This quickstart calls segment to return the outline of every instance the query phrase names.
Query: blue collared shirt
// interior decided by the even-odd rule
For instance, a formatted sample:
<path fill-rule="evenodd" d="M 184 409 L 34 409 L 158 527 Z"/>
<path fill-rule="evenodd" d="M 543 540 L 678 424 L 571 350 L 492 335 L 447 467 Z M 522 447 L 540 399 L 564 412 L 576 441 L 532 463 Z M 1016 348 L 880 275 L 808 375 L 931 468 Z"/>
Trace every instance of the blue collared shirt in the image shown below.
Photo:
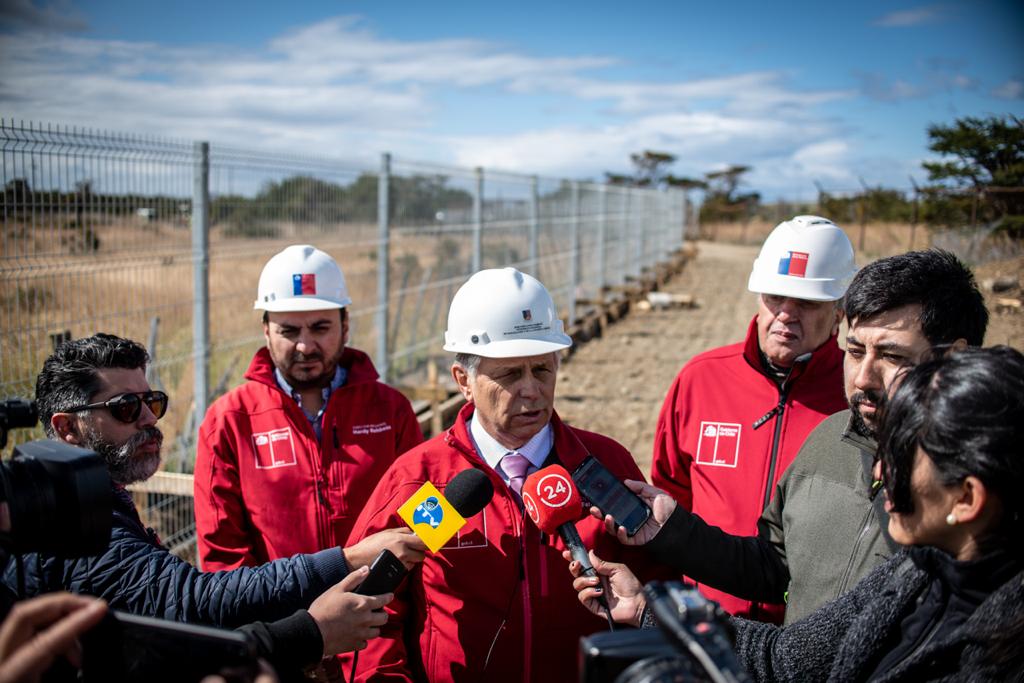
<path fill-rule="evenodd" d="M 327 406 L 330 395 L 337 389 L 344 385 L 347 379 L 347 370 L 337 365 L 335 374 L 329 386 L 322 389 L 323 404 L 316 415 L 312 415 L 303 408 L 301 394 L 293 389 L 288 383 L 279 369 L 275 368 L 275 378 L 280 388 L 295 400 L 305 416 L 309 421 L 319 441 L 322 435 L 322 416 Z"/>

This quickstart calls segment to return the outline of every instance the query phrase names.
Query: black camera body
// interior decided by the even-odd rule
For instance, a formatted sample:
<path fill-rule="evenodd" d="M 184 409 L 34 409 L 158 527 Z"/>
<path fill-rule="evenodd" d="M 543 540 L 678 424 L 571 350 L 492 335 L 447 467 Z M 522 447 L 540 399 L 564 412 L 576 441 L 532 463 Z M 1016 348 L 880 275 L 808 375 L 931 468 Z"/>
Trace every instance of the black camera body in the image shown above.
<path fill-rule="evenodd" d="M 581 639 L 580 650 L 581 683 L 668 683 L 681 680 L 741 683 L 751 680 L 737 660 L 733 647 L 733 632 L 726 613 L 715 603 L 707 600 L 697 591 L 677 581 L 669 582 L 652 581 L 644 587 L 648 606 L 658 623 L 659 629 L 631 630 L 598 633 Z"/>
<path fill-rule="evenodd" d="M 10 460 L 0 461 L 0 502 L 7 507 L 6 524 L 0 525 L 0 570 L 5 570 L 11 554 L 19 564 L 23 554 L 40 553 L 68 560 L 102 554 L 109 545 L 113 520 L 113 487 L 105 461 L 93 451 L 55 440 L 41 440 L 15 445 Z M 256 671 L 256 657 L 253 643 L 240 632 L 137 616 L 110 610 L 101 624 L 83 636 L 83 667 L 80 680 L 110 683 L 144 680 L 154 683 L 190 683 L 227 666 Z M 0 449 L 9 429 L 34 426 L 38 417 L 33 403 L 19 399 L 0 400 Z M 63 660 L 58 660 L 44 678 L 48 681 L 79 680 L 79 676 Z M 15 594 L 0 584 L 0 618 L 6 618 L 6 610 L 25 593 L 20 584 Z"/>
<path fill-rule="evenodd" d="M 67 558 L 84 557 L 101 553 L 109 543 L 112 524 L 112 487 L 106 464 L 95 452 L 55 440 L 38 440 L 15 446 L 10 460 L 0 462 L 0 503 L 7 503 L 6 529 L 0 528 L 0 546 L 6 552 L 18 555 L 33 552 L 41 552 Z M 5 447 L 9 429 L 35 427 L 39 414 L 33 401 L 8 398 L 0 401 L 0 449 Z"/>
<path fill-rule="evenodd" d="M 6 551 L 17 554 L 40 552 L 67 557 L 83 557 L 98 554 L 109 545 L 112 522 L 112 490 L 108 471 L 102 459 L 92 451 L 54 440 L 41 440 L 15 446 L 11 460 L 0 464 L 0 502 L 7 502 L 11 530 L 0 540 Z"/>

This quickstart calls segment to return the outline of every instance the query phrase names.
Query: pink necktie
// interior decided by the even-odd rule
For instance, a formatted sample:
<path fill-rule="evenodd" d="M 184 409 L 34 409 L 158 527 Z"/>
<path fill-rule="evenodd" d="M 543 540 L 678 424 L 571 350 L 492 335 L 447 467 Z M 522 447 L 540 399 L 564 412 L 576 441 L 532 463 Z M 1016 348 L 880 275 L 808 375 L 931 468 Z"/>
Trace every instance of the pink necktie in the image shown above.
<path fill-rule="evenodd" d="M 512 452 L 503 456 L 501 463 L 502 469 L 509 478 L 509 487 L 520 497 L 523 485 L 528 472 L 532 466 L 529 460 L 518 453 Z"/>

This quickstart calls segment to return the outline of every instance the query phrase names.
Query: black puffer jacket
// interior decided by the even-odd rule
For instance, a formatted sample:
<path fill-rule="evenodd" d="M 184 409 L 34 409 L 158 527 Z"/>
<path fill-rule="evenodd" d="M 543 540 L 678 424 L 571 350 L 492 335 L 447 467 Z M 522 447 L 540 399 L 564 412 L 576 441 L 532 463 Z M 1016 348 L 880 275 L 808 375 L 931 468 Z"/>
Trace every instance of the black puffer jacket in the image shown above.
<path fill-rule="evenodd" d="M 914 561 L 905 549 L 877 568 L 850 591 L 805 618 L 784 628 L 735 618 L 739 659 L 756 681 L 862 681 L 872 674 L 887 646 L 891 646 L 903 618 L 923 592 L 932 577 Z M 1024 635 L 1024 572 L 1018 572 L 991 594 L 960 627 L 926 642 L 873 681 L 1022 681 L 1024 656 L 1020 644 Z"/>
<path fill-rule="evenodd" d="M 342 579 L 349 571 L 339 547 L 274 561 L 256 568 L 244 568 L 214 573 L 203 573 L 187 562 L 173 555 L 160 545 L 154 533 L 143 526 L 128 493 L 118 489 L 115 493 L 113 525 L 109 547 L 102 555 L 76 559 L 30 554 L 25 556 L 25 597 L 60 590 L 97 596 L 107 600 L 112 608 L 140 615 L 178 621 L 232 627 L 258 620 L 268 621 L 292 615 L 297 609 L 306 607 L 322 592 Z M 15 564 L 12 559 L 7 566 L 2 580 L 12 590 L 17 591 Z"/>

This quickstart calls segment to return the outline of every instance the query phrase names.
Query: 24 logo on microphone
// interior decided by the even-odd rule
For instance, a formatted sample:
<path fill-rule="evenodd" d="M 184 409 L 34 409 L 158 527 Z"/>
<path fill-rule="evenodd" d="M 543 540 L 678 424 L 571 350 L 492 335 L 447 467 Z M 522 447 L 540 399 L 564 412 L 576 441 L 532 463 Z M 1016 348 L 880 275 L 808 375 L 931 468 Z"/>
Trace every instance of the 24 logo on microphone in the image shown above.
<path fill-rule="evenodd" d="M 536 491 L 539 503 L 549 508 L 562 508 L 571 502 L 573 498 L 573 486 L 571 480 L 558 472 L 543 475 L 538 482 L 535 489 L 524 489 L 522 496 L 525 510 L 536 525 L 540 523 L 540 511 L 538 507 L 538 502 L 533 495 Z"/>

